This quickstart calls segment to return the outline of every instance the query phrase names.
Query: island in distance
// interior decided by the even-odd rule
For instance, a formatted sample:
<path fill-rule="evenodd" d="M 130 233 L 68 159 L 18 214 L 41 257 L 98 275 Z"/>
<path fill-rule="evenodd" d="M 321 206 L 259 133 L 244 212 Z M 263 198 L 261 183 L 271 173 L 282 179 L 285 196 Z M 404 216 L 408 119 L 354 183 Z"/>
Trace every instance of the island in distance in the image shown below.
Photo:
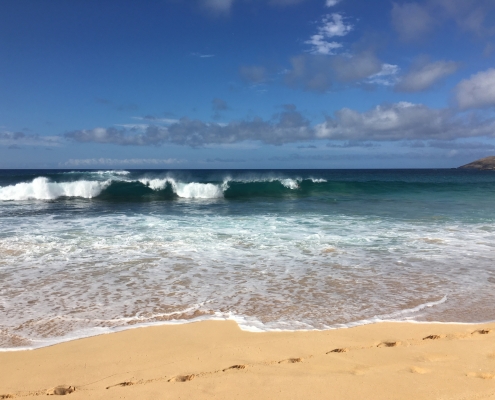
<path fill-rule="evenodd" d="M 458 167 L 460 168 L 465 169 L 469 169 L 490 170 L 495 170 L 495 156 L 491 156 L 483 158 L 482 158 L 468 164 Z"/>

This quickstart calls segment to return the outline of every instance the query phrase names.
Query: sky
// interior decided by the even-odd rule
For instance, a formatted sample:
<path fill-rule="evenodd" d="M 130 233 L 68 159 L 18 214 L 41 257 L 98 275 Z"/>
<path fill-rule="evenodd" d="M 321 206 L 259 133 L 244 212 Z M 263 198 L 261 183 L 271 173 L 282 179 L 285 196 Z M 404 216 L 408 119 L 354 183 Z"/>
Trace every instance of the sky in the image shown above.
<path fill-rule="evenodd" d="M 417 1 L 363 0 L 98 0 L 3 0 L 0 4 L 0 168 L 124 169 L 141 168 L 163 169 L 312 168 L 452 168 L 495 153 L 495 0 L 421 0 Z"/>

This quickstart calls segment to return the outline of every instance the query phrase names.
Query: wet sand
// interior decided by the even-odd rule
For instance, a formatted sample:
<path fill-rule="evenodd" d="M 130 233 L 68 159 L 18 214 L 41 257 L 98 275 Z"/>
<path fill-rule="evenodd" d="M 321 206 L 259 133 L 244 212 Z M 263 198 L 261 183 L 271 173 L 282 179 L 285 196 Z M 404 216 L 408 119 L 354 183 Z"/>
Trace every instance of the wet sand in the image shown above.
<path fill-rule="evenodd" d="M 454 324 L 381 323 L 346 329 L 315 332 L 285 332 L 253 333 L 241 331 L 233 321 L 204 321 L 197 323 L 140 328 L 78 340 L 36 350 L 0 353 L 0 398 L 34 398 L 40 395 L 69 395 L 71 399 L 357 399 L 495 399 L 495 324 L 468 325 Z"/>

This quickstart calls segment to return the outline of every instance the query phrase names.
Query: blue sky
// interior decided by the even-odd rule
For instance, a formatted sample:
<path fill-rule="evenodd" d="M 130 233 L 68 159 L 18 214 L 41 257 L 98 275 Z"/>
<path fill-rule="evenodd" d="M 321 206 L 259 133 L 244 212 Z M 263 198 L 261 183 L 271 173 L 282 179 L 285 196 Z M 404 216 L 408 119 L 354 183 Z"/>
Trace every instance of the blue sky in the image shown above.
<path fill-rule="evenodd" d="M 453 167 L 495 153 L 495 6 L 494 0 L 425 0 L 414 2 L 379 0 L 173 0 L 131 1 L 4 0 L 0 4 L 0 168 L 392 168 Z"/>

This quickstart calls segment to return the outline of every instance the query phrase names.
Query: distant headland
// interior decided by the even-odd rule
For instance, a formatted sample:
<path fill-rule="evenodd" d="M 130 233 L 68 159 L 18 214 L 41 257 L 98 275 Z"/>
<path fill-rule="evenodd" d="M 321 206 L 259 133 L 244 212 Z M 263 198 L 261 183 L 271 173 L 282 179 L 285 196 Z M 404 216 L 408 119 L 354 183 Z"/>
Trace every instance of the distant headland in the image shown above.
<path fill-rule="evenodd" d="M 483 158 L 482 158 L 468 164 L 459 167 L 459 168 L 464 169 L 469 169 L 490 170 L 495 170 L 495 156 L 491 156 Z"/>

